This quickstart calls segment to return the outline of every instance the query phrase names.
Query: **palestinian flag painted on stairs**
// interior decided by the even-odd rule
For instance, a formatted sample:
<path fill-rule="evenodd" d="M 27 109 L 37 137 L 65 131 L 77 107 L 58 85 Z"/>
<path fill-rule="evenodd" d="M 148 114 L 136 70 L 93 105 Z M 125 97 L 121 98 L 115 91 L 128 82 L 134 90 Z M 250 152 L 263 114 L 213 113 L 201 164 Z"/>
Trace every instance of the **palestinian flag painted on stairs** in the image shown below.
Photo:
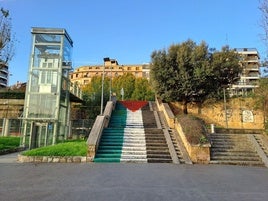
<path fill-rule="evenodd" d="M 112 114 L 108 128 L 104 129 L 100 142 L 97 153 L 94 159 L 94 162 L 147 162 L 146 143 L 145 137 L 145 133 L 143 125 L 142 113 L 141 108 L 149 103 L 145 101 L 134 102 L 128 101 L 120 101 L 122 102 L 117 102 L 116 107 Z"/>

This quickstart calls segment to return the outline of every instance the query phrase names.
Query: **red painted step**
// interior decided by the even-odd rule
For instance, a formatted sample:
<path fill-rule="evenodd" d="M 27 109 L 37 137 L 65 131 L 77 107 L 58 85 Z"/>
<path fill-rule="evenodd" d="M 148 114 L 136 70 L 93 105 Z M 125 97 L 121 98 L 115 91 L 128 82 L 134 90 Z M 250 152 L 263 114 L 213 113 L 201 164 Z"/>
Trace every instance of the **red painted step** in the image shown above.
<path fill-rule="evenodd" d="M 123 106 L 134 112 L 137 110 L 138 110 L 148 104 L 148 101 L 119 101 Z"/>

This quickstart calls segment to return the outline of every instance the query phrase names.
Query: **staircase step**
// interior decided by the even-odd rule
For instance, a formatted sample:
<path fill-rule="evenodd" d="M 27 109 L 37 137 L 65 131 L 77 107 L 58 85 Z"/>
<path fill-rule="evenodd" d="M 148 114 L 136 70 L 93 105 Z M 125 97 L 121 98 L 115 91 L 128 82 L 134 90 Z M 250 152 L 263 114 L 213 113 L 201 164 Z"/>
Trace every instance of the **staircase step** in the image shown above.
<path fill-rule="evenodd" d="M 262 166 L 264 165 L 260 157 L 255 150 L 255 149 L 252 143 L 249 139 L 247 135 L 243 134 L 212 134 L 211 137 L 212 144 L 211 151 L 211 159 L 210 163 L 214 164 L 218 164 L 241 165 L 247 165 Z"/>
<path fill-rule="evenodd" d="M 96 154 L 95 158 L 120 158 L 121 157 L 121 153 L 100 153 Z"/>
<path fill-rule="evenodd" d="M 225 152 L 221 151 L 212 151 L 211 156 L 234 156 L 232 155 L 239 156 L 246 156 L 253 157 L 258 156 L 256 152 L 252 152 L 238 151 L 223 151 Z"/>
<path fill-rule="evenodd" d="M 147 156 L 145 155 L 139 155 L 125 154 L 123 155 L 122 153 L 121 158 L 122 159 L 147 159 Z"/>
<path fill-rule="evenodd" d="M 110 139 L 106 138 L 107 139 L 101 139 L 101 142 L 99 143 L 106 143 L 113 142 L 128 143 L 145 143 L 145 139 L 143 138 L 144 139 L 140 138 L 132 138 L 118 139 L 114 138 Z"/>
<path fill-rule="evenodd" d="M 120 162 L 120 158 L 94 158 L 94 162 L 101 163 L 101 162 L 105 163 L 110 162 L 108 163 L 112 162 L 119 163 Z"/>
<path fill-rule="evenodd" d="M 102 150 L 105 149 L 105 150 L 110 149 L 115 150 L 113 149 L 117 150 L 121 150 L 122 148 L 122 146 L 118 146 L 104 145 L 99 145 L 98 149 Z"/>
<path fill-rule="evenodd" d="M 159 158 L 162 159 L 160 158 L 167 159 L 171 159 L 171 158 L 170 154 L 164 154 L 160 153 L 162 154 L 147 154 L 147 158 L 153 159 L 152 158 L 158 159 Z"/>
<path fill-rule="evenodd" d="M 163 159 L 153 158 L 149 158 L 147 159 L 148 163 L 172 163 L 172 160 L 170 159 Z"/>
<path fill-rule="evenodd" d="M 228 156 L 212 156 L 211 159 L 214 160 L 227 160 L 225 159 L 235 161 L 237 160 L 238 161 L 261 161 L 259 157 L 257 156 L 251 156 L 253 157 L 247 156 L 234 156 L 236 155 L 230 156 L 230 155 Z"/>
<path fill-rule="evenodd" d="M 215 164 L 230 165 L 234 165 L 249 166 L 264 166 L 263 162 L 261 161 L 240 161 L 224 160 L 212 160 L 211 159 L 210 164 Z"/>
<path fill-rule="evenodd" d="M 146 150 L 124 150 L 126 149 L 122 150 L 122 155 L 145 155 L 146 157 L 147 153 Z"/>
<path fill-rule="evenodd" d="M 123 158 L 125 159 L 121 159 L 120 162 L 131 163 L 147 163 L 148 162 L 146 157 L 146 159 L 129 159 Z"/>

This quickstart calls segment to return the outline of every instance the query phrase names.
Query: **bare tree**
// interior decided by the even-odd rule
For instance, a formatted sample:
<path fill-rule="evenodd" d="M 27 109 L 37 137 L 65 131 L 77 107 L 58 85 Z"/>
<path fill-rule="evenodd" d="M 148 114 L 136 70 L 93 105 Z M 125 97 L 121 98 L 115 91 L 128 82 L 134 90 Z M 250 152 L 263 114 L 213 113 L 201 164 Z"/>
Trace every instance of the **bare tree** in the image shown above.
<path fill-rule="evenodd" d="M 268 47 L 268 0 L 260 0 L 260 4 L 259 8 L 261 12 L 261 18 L 260 25 L 263 29 L 264 33 L 262 34 L 262 38 L 264 41 L 266 46 Z"/>
<path fill-rule="evenodd" d="M 15 40 L 13 36 L 12 37 L 12 32 L 11 19 L 9 15 L 9 11 L 2 8 L 0 10 L 0 61 L 6 64 L 11 60 L 14 55 L 14 42 Z"/>

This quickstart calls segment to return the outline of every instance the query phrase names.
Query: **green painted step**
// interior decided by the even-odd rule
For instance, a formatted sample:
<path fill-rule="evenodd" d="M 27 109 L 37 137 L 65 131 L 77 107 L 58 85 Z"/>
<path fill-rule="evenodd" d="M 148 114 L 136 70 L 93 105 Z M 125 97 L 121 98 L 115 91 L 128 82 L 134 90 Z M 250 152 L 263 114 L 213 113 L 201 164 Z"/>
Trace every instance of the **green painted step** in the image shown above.
<path fill-rule="evenodd" d="M 122 150 L 115 150 L 117 149 L 113 150 L 101 149 L 99 151 L 98 149 L 98 154 L 110 153 L 114 153 L 121 154 L 122 152 Z"/>
<path fill-rule="evenodd" d="M 122 148 L 122 142 L 103 142 L 99 145 L 102 146 L 121 146 Z"/>
<path fill-rule="evenodd" d="M 112 113 L 111 118 L 109 122 L 108 128 L 104 129 L 101 137 L 99 146 L 96 155 L 94 159 L 94 162 L 120 162 L 121 155 L 122 153 L 122 149 L 124 138 L 124 128 L 126 125 L 127 111 L 125 107 L 121 104 L 117 102 L 115 109 Z"/>
<path fill-rule="evenodd" d="M 102 138 L 100 143 L 105 142 L 119 142 L 123 143 L 124 140 L 123 137 L 117 138 L 119 137 L 112 137 L 114 138 L 110 137 L 105 137 L 103 138 Z"/>
<path fill-rule="evenodd" d="M 122 148 L 122 146 L 117 146 L 103 145 L 99 145 L 99 149 L 114 149 L 121 150 Z"/>
<path fill-rule="evenodd" d="M 98 153 L 96 156 L 96 158 L 121 158 L 121 153 Z"/>
<path fill-rule="evenodd" d="M 96 158 L 95 157 L 94 162 L 99 163 L 103 163 L 112 162 L 119 163 L 120 162 L 120 158 Z"/>

